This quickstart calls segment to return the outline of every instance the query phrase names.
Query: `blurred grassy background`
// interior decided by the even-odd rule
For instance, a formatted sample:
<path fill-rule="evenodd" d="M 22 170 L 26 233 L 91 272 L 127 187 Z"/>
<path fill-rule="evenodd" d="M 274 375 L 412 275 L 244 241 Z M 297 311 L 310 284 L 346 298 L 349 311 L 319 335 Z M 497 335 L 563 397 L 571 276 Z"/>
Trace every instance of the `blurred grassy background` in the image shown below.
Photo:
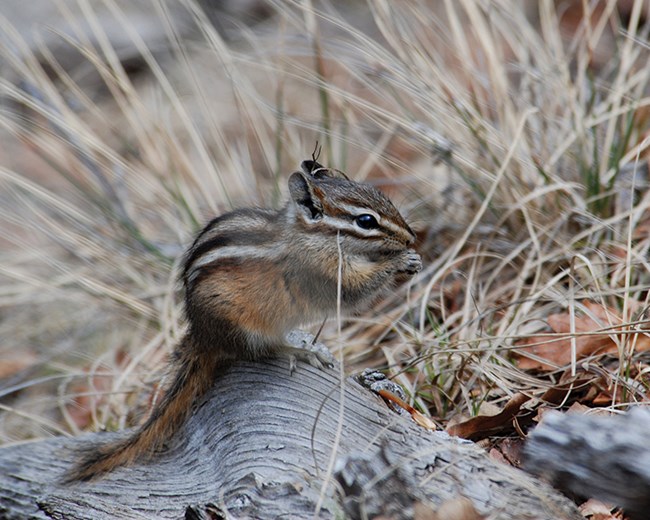
<path fill-rule="evenodd" d="M 645 347 L 650 279 L 648 165 L 648 3 L 644 1 L 459 1 L 351 2 L 255 0 L 240 2 L 65 0 L 24 3 L 0 1 L 0 442 L 132 425 L 146 411 L 164 370 L 166 356 L 184 330 L 177 275 L 178 259 L 194 233 L 212 216 L 241 205 L 281 206 L 288 176 L 321 143 L 324 163 L 382 187 L 416 228 L 426 269 L 407 287 L 402 287 L 365 314 L 347 320 L 339 339 L 333 322 L 324 331 L 325 342 L 342 348 L 348 371 L 379 366 L 406 387 L 415 406 L 445 426 L 450 419 L 498 410 L 518 391 L 535 397 L 580 371 L 599 375 L 589 405 L 615 409 L 647 400 L 649 364 Z M 579 351 L 580 339 L 605 341 L 605 347 Z M 532 338 L 555 349 L 543 355 L 529 347 Z M 568 316 L 564 329 L 548 316 Z"/>

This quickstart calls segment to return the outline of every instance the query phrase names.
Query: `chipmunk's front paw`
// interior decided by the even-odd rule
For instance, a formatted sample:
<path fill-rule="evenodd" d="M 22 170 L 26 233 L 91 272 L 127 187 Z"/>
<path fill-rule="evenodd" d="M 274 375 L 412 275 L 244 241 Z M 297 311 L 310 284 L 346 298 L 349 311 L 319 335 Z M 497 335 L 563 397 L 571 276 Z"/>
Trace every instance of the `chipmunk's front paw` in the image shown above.
<path fill-rule="evenodd" d="M 333 363 L 331 354 L 327 355 L 317 351 L 291 346 L 285 346 L 281 348 L 281 353 L 287 355 L 289 359 L 289 364 L 290 372 L 293 373 L 296 369 L 298 359 L 299 360 L 307 362 L 316 368 L 322 370 L 333 367 Z"/>
<path fill-rule="evenodd" d="M 334 366 L 335 361 L 334 357 L 324 344 L 318 342 L 314 342 L 314 337 L 310 334 L 303 331 L 294 330 L 289 333 L 287 337 L 288 345 L 281 347 L 280 353 L 289 356 L 290 370 L 292 374 L 295 370 L 298 359 L 307 362 L 316 368 L 323 370 Z"/>
<path fill-rule="evenodd" d="M 412 276 L 416 274 L 421 271 L 422 267 L 422 260 L 420 255 L 413 249 L 409 249 L 403 253 L 403 264 L 398 272 L 407 274 Z"/>

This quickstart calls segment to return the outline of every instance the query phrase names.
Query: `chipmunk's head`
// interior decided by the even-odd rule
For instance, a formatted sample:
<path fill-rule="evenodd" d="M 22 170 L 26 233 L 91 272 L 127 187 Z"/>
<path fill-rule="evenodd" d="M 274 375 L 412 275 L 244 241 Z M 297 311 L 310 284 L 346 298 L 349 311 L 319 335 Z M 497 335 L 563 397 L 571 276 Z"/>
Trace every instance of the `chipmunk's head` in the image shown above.
<path fill-rule="evenodd" d="M 387 197 L 377 189 L 368 184 L 351 181 L 341 171 L 324 167 L 312 159 L 301 163 L 302 171 L 293 173 L 289 180 L 289 186 L 292 202 L 295 206 L 295 217 L 299 226 L 312 231 L 341 237 L 353 250 L 380 252 L 400 251 L 413 245 L 415 241 L 415 235 L 399 212 Z"/>

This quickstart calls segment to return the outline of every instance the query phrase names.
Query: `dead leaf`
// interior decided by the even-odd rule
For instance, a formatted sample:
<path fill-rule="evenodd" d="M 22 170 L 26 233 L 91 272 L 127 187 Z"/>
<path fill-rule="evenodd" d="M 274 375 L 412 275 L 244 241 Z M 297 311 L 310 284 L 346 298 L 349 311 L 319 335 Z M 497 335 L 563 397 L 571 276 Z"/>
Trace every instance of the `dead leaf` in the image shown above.
<path fill-rule="evenodd" d="M 499 414 L 492 416 L 477 416 L 461 423 L 447 427 L 447 432 L 452 435 L 475 441 L 502 430 L 506 427 L 511 427 L 513 419 L 519 412 L 523 404 L 530 400 L 530 397 L 518 392 L 508 402 Z"/>
<path fill-rule="evenodd" d="M 68 388 L 69 395 L 74 396 L 66 405 L 67 413 L 70 420 L 81 430 L 85 429 L 93 422 L 93 414 L 92 410 L 97 407 L 97 401 L 104 392 L 108 392 L 110 388 L 108 377 L 102 377 L 102 374 L 96 374 L 89 379 L 80 379 Z"/>
<path fill-rule="evenodd" d="M 8 355 L 2 357 L 2 362 L 0 365 L 0 380 L 11 377 L 24 370 L 34 365 L 38 362 L 38 356 L 33 351 L 24 349 L 19 352 L 14 351 Z"/>
<path fill-rule="evenodd" d="M 429 505 L 419 502 L 414 505 L 414 520 L 483 520 L 485 517 L 479 514 L 475 508 L 471 500 L 464 497 L 460 497 L 445 501 L 436 511 Z"/>
<path fill-rule="evenodd" d="M 568 413 L 579 414 L 583 415 L 593 410 L 594 409 L 578 402 L 574 402 L 566 411 Z"/>
<path fill-rule="evenodd" d="M 510 430 L 516 425 L 518 430 L 523 430 L 534 423 L 537 417 L 541 412 L 533 408 L 529 409 L 522 409 L 523 405 L 532 398 L 521 393 L 517 393 L 508 402 L 500 413 L 488 416 L 484 415 L 477 416 L 455 424 L 450 421 L 446 429 L 449 434 L 476 441 Z M 537 400 L 545 406 L 551 406 L 555 407 L 571 403 L 583 397 L 601 379 L 597 375 L 582 372 L 574 377 L 566 375 L 561 378 L 560 383 L 546 390 Z"/>
<path fill-rule="evenodd" d="M 566 405 L 593 393 L 594 387 L 600 383 L 602 379 L 600 375 L 587 372 L 579 371 L 575 376 L 571 376 L 568 371 L 560 378 L 560 383 L 548 389 L 540 398 L 541 402 L 554 406 Z"/>
<path fill-rule="evenodd" d="M 506 438 L 499 442 L 498 447 L 501 453 L 512 466 L 519 468 L 521 465 L 523 454 L 522 454 L 524 447 L 524 439 L 518 438 Z"/>
<path fill-rule="evenodd" d="M 590 314 L 576 315 L 575 320 L 575 327 L 576 361 L 595 354 L 613 353 L 618 351 L 614 337 L 637 352 L 650 350 L 650 335 L 644 331 L 636 333 L 629 333 L 629 329 L 625 330 L 626 338 L 621 334 L 623 327 L 619 328 L 614 327 L 623 321 L 616 311 L 590 301 L 581 302 L 588 310 Z M 569 312 L 548 315 L 547 322 L 552 332 L 562 336 L 557 339 L 544 335 L 533 336 L 519 340 L 516 344 L 519 348 L 514 353 L 518 367 L 525 370 L 535 369 L 542 370 L 554 370 L 560 367 L 565 367 L 571 363 L 571 318 Z M 598 332 L 598 334 L 585 334 L 590 332 Z M 527 353 L 537 358 L 527 357 Z"/>
<path fill-rule="evenodd" d="M 509 461 L 507 459 L 501 451 L 495 447 L 494 447 L 490 449 L 488 453 L 490 458 L 502 464 L 509 465 L 510 465 Z"/>
<path fill-rule="evenodd" d="M 591 520 L 619 520 L 620 517 L 617 517 L 612 514 L 614 507 L 592 498 L 588 500 L 579 506 L 579 509 L 582 515 Z"/>

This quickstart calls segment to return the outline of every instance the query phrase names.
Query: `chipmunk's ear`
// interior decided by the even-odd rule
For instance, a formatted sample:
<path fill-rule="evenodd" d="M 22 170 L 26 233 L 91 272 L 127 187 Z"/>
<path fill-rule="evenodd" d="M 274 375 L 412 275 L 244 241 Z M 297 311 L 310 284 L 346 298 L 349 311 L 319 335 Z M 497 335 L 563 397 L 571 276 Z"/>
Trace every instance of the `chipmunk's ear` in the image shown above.
<path fill-rule="evenodd" d="M 321 201 L 317 194 L 311 178 L 311 173 L 294 172 L 290 177 L 288 183 L 290 194 L 292 199 L 300 211 L 310 220 L 317 220 L 321 218 L 323 213 L 323 209 Z"/>
<path fill-rule="evenodd" d="M 341 179 L 349 180 L 346 174 L 339 170 L 325 167 L 316 161 L 314 160 L 306 160 L 301 163 L 301 168 L 304 173 L 316 179 L 319 179 L 324 177 L 335 178 L 343 178 Z"/>
<path fill-rule="evenodd" d="M 301 169 L 305 174 L 310 175 L 314 175 L 318 170 L 327 171 L 327 168 L 326 168 L 315 160 L 304 160 L 301 164 Z"/>

